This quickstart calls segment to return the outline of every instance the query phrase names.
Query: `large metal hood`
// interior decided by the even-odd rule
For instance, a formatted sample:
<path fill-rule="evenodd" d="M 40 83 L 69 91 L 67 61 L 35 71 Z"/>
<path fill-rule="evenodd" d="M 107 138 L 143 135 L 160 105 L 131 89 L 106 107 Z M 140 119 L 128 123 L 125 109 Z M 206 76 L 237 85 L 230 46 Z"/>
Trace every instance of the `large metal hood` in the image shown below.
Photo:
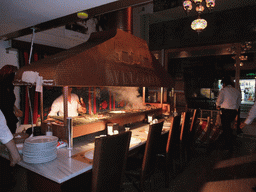
<path fill-rule="evenodd" d="M 22 67 L 16 74 L 15 81 L 16 84 L 28 84 L 21 80 L 24 72 L 37 72 L 43 79 L 43 85 L 54 86 L 75 86 L 79 87 L 102 86 L 125 86 L 148 87 L 173 87 L 173 81 L 169 75 L 151 53 L 145 40 L 143 40 L 131 34 L 119 29 L 114 29 L 114 30 L 92 33 L 88 41 L 73 48 L 48 57 L 33 63 L 31 65 Z"/>

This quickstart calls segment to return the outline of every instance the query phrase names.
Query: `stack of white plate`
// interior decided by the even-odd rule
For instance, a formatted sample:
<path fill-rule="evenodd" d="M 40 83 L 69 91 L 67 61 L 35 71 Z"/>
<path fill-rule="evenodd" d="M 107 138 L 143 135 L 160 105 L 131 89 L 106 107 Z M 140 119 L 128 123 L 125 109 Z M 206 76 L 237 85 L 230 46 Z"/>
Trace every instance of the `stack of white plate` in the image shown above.
<path fill-rule="evenodd" d="M 23 153 L 23 160 L 28 163 L 43 163 L 48 162 L 55 159 L 57 156 L 57 146 L 58 138 L 54 136 L 33 136 L 35 137 L 31 137 L 25 140 L 22 153 Z"/>

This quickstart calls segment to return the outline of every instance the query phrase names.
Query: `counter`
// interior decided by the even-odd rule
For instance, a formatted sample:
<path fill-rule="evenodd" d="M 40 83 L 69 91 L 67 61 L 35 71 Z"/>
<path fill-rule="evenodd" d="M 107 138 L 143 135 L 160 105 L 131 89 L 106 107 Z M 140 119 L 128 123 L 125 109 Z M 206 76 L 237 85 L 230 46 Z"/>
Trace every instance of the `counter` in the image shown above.
<path fill-rule="evenodd" d="M 69 158 L 68 155 L 69 151 L 65 147 L 57 150 L 57 158 L 54 160 L 46 163 L 38 164 L 30 164 L 22 161 L 17 164 L 30 171 L 46 178 L 58 184 L 61 184 L 83 173 L 88 172 L 92 170 L 92 164 L 87 163 L 79 161 L 73 158 Z M 94 146 L 94 138 L 99 135 L 103 133 L 103 132 L 96 133 L 80 137 L 74 139 L 74 146 L 72 151 L 72 155 L 83 152 L 84 151 L 93 150 Z M 131 153 L 137 148 L 145 144 L 148 132 L 149 124 L 139 123 L 131 128 L 133 138 L 141 139 L 141 142 L 130 146 L 129 152 Z M 5 149 L 4 146 L 0 146 L 0 156 L 4 157 L 4 158 L 8 159 L 8 153 Z M 164 126 L 162 134 L 164 134 L 168 132 L 170 126 L 168 123 L 164 123 Z"/>

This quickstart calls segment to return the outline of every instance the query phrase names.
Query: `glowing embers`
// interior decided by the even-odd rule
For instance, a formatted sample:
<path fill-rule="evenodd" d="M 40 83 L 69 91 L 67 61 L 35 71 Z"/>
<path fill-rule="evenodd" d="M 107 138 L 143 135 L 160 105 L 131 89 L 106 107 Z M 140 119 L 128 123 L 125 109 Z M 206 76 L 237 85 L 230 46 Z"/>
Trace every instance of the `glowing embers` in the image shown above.
<path fill-rule="evenodd" d="M 191 23 L 191 28 L 199 33 L 207 27 L 207 21 L 204 19 L 199 18 L 195 20 Z"/>

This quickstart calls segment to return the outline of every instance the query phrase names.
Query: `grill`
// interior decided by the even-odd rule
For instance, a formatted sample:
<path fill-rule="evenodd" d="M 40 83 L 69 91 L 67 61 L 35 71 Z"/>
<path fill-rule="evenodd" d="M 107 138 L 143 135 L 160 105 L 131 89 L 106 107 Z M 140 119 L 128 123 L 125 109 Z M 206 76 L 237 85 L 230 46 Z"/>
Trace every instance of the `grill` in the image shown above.
<path fill-rule="evenodd" d="M 28 66 L 25 66 L 18 70 L 15 77 L 14 84 L 19 85 L 32 85 L 36 86 L 37 79 L 40 77 L 43 86 L 64 87 L 120 87 L 173 87 L 174 83 L 170 76 L 151 53 L 145 40 L 139 38 L 131 34 L 120 29 L 112 29 L 105 31 L 92 33 L 88 41 L 70 49 L 35 62 Z M 107 123 L 117 123 L 121 126 L 128 123 L 132 123 L 145 120 L 148 113 L 152 114 L 152 112 L 159 114 L 163 111 L 161 108 L 149 110 L 139 110 L 131 112 L 119 113 L 116 111 L 109 113 L 109 118 L 90 120 L 87 118 L 81 119 L 83 122 L 73 127 L 73 137 L 77 137 L 105 129 Z M 53 134 L 63 139 L 67 138 L 67 131 L 63 127 L 68 127 L 59 119 L 53 123 Z M 41 111 L 43 111 L 43 97 L 41 93 Z M 42 122 L 42 131 L 47 126 Z M 64 114 L 64 120 L 68 116 Z M 64 91 L 64 96 L 68 93 Z"/>

